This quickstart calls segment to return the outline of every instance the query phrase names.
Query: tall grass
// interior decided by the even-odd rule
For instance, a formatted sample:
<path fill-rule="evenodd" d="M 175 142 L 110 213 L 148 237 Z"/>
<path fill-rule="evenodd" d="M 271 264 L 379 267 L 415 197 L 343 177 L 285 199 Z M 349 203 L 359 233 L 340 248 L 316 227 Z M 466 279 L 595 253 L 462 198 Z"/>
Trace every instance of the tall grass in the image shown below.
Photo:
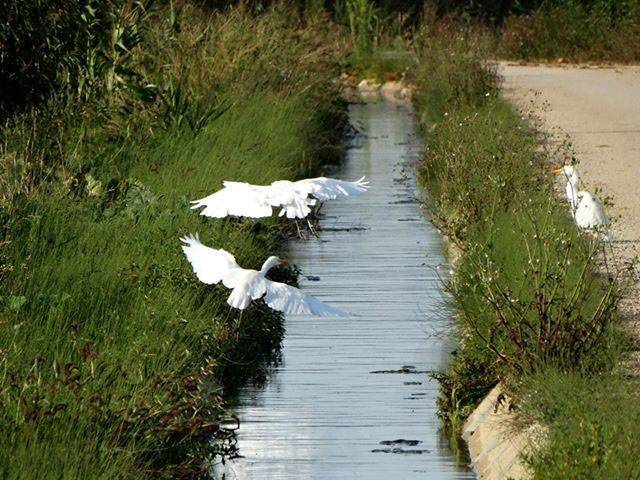
<path fill-rule="evenodd" d="M 370 55 L 379 37 L 381 27 L 380 20 L 380 12 L 373 1 L 369 0 L 342 0 L 336 2 L 334 7 L 337 19 L 348 26 L 351 40 L 356 56 L 365 56 Z"/>
<path fill-rule="evenodd" d="M 0 477 L 8 478 L 181 478 L 206 474 L 208 459 L 229 449 L 218 420 L 223 413 L 222 388 L 257 373 L 282 336 L 282 317 L 256 303 L 241 321 L 227 306 L 225 289 L 199 284 L 181 254 L 178 236 L 197 231 L 205 243 L 230 250 L 243 266 L 258 267 L 267 253 L 278 253 L 286 234 L 278 221 L 209 221 L 189 210 L 189 200 L 214 191 L 225 178 L 262 183 L 309 174 L 324 162 L 337 160 L 344 111 L 334 100 L 335 63 L 330 51 L 316 40 L 329 30 L 326 24 L 311 28 L 280 10 L 270 10 L 257 17 L 238 10 L 209 14 L 186 5 L 182 11 L 159 9 L 134 18 L 128 2 L 119 21 L 95 35 L 115 36 L 112 26 L 128 22 L 140 36 L 128 49 L 126 62 L 136 74 L 134 82 L 123 82 L 108 69 L 100 69 L 91 86 L 92 96 L 83 95 L 89 73 L 64 95 L 55 95 L 9 117 L 1 130 L 0 161 L 3 190 L 0 205 L 1 236 L 0 409 Z M 294 272 L 282 270 L 273 275 L 294 280 Z"/>
<path fill-rule="evenodd" d="M 389 5 L 382 5 L 378 2 L 370 0 L 337 0 L 334 5 L 334 15 L 338 24 L 345 26 L 349 34 L 350 54 L 347 59 L 350 68 L 357 77 L 382 81 L 393 79 L 405 74 L 415 65 L 415 58 L 408 46 L 413 28 L 414 11 L 401 8 L 397 11 Z"/>

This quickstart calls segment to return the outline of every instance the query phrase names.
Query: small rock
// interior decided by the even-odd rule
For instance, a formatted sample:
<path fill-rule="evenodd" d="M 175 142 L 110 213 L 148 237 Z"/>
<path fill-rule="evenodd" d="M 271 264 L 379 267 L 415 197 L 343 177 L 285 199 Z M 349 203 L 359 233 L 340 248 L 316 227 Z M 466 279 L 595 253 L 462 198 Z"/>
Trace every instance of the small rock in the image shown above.
<path fill-rule="evenodd" d="M 402 82 L 396 81 L 388 81 L 382 86 L 381 91 L 382 94 L 387 97 L 391 97 L 398 98 L 400 95 L 401 91 L 405 88 Z"/>
<path fill-rule="evenodd" d="M 364 94 L 375 94 L 380 92 L 381 84 L 375 80 L 371 79 L 364 79 L 358 84 L 357 89 L 359 93 Z"/>

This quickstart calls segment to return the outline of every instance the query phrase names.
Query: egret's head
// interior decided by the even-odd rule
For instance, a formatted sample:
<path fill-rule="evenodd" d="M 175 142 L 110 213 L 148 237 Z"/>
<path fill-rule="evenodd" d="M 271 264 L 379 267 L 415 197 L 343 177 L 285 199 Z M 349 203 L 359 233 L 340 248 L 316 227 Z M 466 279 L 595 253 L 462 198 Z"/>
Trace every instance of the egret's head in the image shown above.
<path fill-rule="evenodd" d="M 261 269 L 261 273 L 265 274 L 272 268 L 279 265 L 283 265 L 288 263 L 288 261 L 280 258 L 276 256 L 270 256 L 264 263 Z"/>
<path fill-rule="evenodd" d="M 565 177 L 569 178 L 575 175 L 576 176 L 578 175 L 576 167 L 572 165 L 565 165 L 565 166 L 551 170 L 552 174 L 558 174 L 562 173 Z"/>

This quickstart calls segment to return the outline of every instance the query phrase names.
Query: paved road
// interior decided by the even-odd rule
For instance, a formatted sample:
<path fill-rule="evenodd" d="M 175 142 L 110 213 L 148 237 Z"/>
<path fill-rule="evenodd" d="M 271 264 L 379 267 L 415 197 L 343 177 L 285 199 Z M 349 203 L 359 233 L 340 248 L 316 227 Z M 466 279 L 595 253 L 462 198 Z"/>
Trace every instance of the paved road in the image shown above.
<path fill-rule="evenodd" d="M 499 63 L 499 73 L 503 76 L 504 95 L 525 111 L 534 111 L 542 117 L 545 128 L 558 140 L 568 134 L 579 161 L 579 168 L 584 188 L 593 192 L 599 189 L 598 196 L 613 196 L 613 206 L 607 207 L 609 215 L 614 219 L 613 227 L 614 237 L 618 240 L 632 240 L 636 242 L 615 243 L 616 252 L 620 257 L 629 259 L 640 254 L 640 66 L 601 68 L 588 68 L 559 66 L 518 65 L 506 63 Z M 637 300 L 631 314 L 640 320 Z"/>

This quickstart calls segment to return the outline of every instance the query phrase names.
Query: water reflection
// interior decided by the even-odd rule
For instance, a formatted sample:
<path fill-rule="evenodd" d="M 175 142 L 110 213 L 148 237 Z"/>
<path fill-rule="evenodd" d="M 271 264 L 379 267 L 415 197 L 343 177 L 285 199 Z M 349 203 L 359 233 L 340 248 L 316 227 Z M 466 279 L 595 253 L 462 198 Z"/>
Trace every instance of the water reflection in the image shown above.
<path fill-rule="evenodd" d="M 242 457 L 215 469 L 229 479 L 411 479 L 415 478 L 448 479 L 474 478 L 465 461 L 454 456 L 434 414 L 438 385 L 423 372 L 442 368 L 449 359 L 447 339 L 431 333 L 446 330 L 449 321 L 440 284 L 433 267 L 443 263 L 441 237 L 423 217 L 417 201 L 411 165 L 420 150 L 411 113 L 407 108 L 383 102 L 351 106 L 351 119 L 363 133 L 355 137 L 338 177 L 352 180 L 366 174 L 373 188 L 364 196 L 325 204 L 321 238 L 303 242 L 292 242 L 289 259 L 303 268 L 302 286 L 312 294 L 358 316 L 344 319 L 288 316 L 281 361 L 273 367 L 266 385 L 241 389 L 236 413 L 242 421 L 237 440 Z"/>

